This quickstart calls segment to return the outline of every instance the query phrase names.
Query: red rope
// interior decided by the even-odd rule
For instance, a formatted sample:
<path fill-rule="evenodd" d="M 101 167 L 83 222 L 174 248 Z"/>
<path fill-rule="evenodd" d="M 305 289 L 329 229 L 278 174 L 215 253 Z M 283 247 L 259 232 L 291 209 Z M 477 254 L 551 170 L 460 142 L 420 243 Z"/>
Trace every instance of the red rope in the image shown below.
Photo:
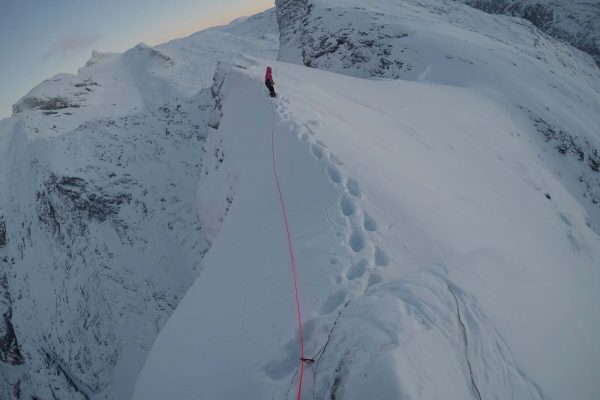
<path fill-rule="evenodd" d="M 297 395 L 297 400 L 301 400 L 301 391 L 303 378 L 304 364 L 304 347 L 302 330 L 301 313 L 299 295 L 297 269 L 296 260 L 291 238 L 287 215 L 283 194 L 280 185 L 276 167 L 275 146 L 274 136 L 275 126 L 275 116 L 273 107 L 273 103 L 271 100 L 272 118 L 272 134 L 271 132 L 273 171 L 280 201 L 288 243 L 289 254 L 295 292 L 295 297 L 297 309 L 297 318 L 299 333 L 299 338 L 301 349 L 301 357 L 299 373 L 299 377 Z"/>

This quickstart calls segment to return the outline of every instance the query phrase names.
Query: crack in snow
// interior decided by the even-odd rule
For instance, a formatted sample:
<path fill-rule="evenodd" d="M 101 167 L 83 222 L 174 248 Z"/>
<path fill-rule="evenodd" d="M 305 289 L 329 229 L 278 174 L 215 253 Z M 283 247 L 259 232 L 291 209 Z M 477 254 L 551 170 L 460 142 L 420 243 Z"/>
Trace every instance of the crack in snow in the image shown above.
<path fill-rule="evenodd" d="M 468 368 L 470 378 L 472 386 L 478 400 L 482 400 L 481 394 L 475 382 L 469 357 L 468 346 L 468 340 L 467 335 L 466 328 L 462 320 L 458 299 L 456 295 L 449 285 L 447 285 L 448 290 L 452 295 L 454 299 L 456 305 L 458 321 L 462 332 L 463 341 L 464 345 L 464 349 L 465 357 Z"/>

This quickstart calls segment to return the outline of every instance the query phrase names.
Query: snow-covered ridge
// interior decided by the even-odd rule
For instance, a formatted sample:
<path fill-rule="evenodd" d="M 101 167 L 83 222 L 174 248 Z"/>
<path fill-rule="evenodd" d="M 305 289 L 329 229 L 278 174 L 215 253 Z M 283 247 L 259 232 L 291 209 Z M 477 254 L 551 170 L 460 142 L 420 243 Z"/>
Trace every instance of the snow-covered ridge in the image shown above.
<path fill-rule="evenodd" d="M 558 399 L 574 393 L 577 398 L 592 399 L 598 389 L 596 380 L 587 372 L 598 368 L 598 353 L 593 348 L 600 323 L 597 316 L 581 317 L 586 307 L 598 301 L 600 239 L 586 224 L 586 212 L 553 174 L 538 163 L 535 133 L 524 120 L 512 120 L 512 107 L 471 89 L 422 82 L 362 80 L 284 63 L 273 64 L 281 98 L 273 102 L 277 162 L 288 210 L 299 268 L 307 355 L 317 360 L 307 368 L 303 398 L 385 399 L 406 398 L 503 398 Z M 201 218 L 215 218 L 213 205 L 224 193 L 208 190 L 224 182 L 233 199 L 226 217 L 219 220 L 203 271 L 158 337 L 137 383 L 134 399 L 191 398 L 292 398 L 297 381 L 298 339 L 285 239 L 271 167 L 270 150 L 272 111 L 261 80 L 265 61 L 248 59 L 241 67 L 233 67 L 223 85 L 223 117 L 207 143 L 207 154 L 220 150 L 226 156 L 208 159 L 199 197 Z M 571 341 L 571 324 L 586 324 Z"/>
<path fill-rule="evenodd" d="M 585 311 L 600 300 L 598 177 L 598 113 L 600 80 L 591 57 L 551 38 L 523 20 L 486 15 L 452 1 L 359 2 L 284 1 L 277 2 L 280 31 L 280 61 L 273 65 L 280 98 L 270 103 L 261 80 L 267 60 L 245 60 L 217 79 L 222 103 L 206 148 L 213 157 L 206 163 L 198 198 L 201 218 L 214 228 L 204 270 L 158 337 L 136 385 L 134 399 L 191 398 L 295 398 L 299 352 L 291 280 L 270 159 L 270 130 L 275 128 L 276 156 L 299 265 L 306 354 L 316 360 L 308 366 L 302 398 L 385 399 L 451 398 L 594 399 L 600 388 L 592 372 L 600 368 L 595 339 L 600 329 L 600 318 Z M 233 199 L 226 207 L 216 201 L 224 196 Z M 355 77 L 401 78 L 368 80 Z"/>
<path fill-rule="evenodd" d="M 156 47 L 140 44 L 122 54 L 95 53 L 77 75 L 60 74 L 38 85 L 14 106 L 13 117 L 0 121 L 0 252 L 0 350 L 0 398 L 9 400 L 26 398 L 95 399 L 129 399 L 138 372 L 157 333 L 202 268 L 200 264 L 208 244 L 196 212 L 196 191 L 203 161 L 208 119 L 216 103 L 210 91 L 217 61 L 226 60 L 243 51 L 274 59 L 278 45 L 274 10 L 226 26 L 215 28 Z"/>

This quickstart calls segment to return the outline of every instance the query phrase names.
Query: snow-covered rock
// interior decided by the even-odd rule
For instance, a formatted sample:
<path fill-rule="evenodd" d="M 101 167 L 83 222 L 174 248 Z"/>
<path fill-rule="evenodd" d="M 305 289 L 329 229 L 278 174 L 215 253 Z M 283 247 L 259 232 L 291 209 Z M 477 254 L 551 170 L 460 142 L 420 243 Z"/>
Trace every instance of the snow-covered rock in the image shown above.
<path fill-rule="evenodd" d="M 458 0 L 470 6 L 492 14 L 501 14 L 523 18 L 531 22 L 541 30 L 551 36 L 564 41 L 591 55 L 600 66 L 600 2 L 594 1 L 548 0 Z"/>
<path fill-rule="evenodd" d="M 108 60 L 119 56 L 119 53 L 100 52 L 95 50 L 92 51 L 92 55 L 90 58 L 86 63 L 84 67 L 87 68 L 99 63 L 105 60 Z"/>
<path fill-rule="evenodd" d="M 408 71 L 413 68 L 402 59 L 402 53 L 407 49 L 405 37 L 409 34 L 399 21 L 396 13 L 400 11 L 400 6 L 387 2 L 388 9 L 381 13 L 377 1 L 363 2 L 332 2 L 305 0 L 276 0 L 280 34 L 280 45 L 279 60 L 293 62 L 316 68 L 345 73 L 357 77 L 370 77 L 399 78 L 402 71 Z"/>
<path fill-rule="evenodd" d="M 13 117 L 0 121 L 0 320 L 0 399 L 129 399 L 137 374 L 156 335 L 202 268 L 201 259 L 209 246 L 196 210 L 196 192 L 203 162 L 208 118 L 216 103 L 211 91 L 216 64 L 243 52 L 274 58 L 279 44 L 274 10 L 155 47 L 140 44 L 122 54 L 93 53 L 89 62 L 76 75 L 60 74 L 40 84 L 15 104 Z"/>

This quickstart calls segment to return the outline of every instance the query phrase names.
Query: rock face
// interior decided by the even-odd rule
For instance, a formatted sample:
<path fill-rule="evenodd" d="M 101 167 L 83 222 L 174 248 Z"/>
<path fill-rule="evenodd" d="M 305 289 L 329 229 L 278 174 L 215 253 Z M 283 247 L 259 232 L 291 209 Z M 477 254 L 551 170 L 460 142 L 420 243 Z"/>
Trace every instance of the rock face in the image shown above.
<path fill-rule="evenodd" d="M 281 44 L 279 58 L 284 61 L 300 63 L 310 67 L 341 72 L 358 77 L 399 78 L 403 71 L 408 71 L 412 68 L 403 61 L 401 55 L 406 49 L 403 39 L 408 35 L 392 16 L 376 12 L 367 5 L 357 5 L 353 7 L 343 4 L 314 2 L 310 0 L 276 0 Z M 326 16 L 336 15 L 335 24 Z"/>
<path fill-rule="evenodd" d="M 154 338 L 202 269 L 201 261 L 209 246 L 197 215 L 196 196 L 202 168 L 208 120 L 217 100 L 210 94 L 217 62 L 243 52 L 274 58 L 278 44 L 274 11 L 155 47 L 141 44 L 122 54 L 95 53 L 77 75 L 60 74 L 40 84 L 13 106 L 13 116 L 0 122 L 0 254 L 0 400 L 33 399 L 99 399 L 129 400 L 135 380 Z"/>
<path fill-rule="evenodd" d="M 600 3 L 596 1 L 544 0 L 456 0 L 485 12 L 523 18 L 529 21 L 542 31 L 551 36 L 568 43 L 592 56 L 598 65 L 600 65 Z"/>
<path fill-rule="evenodd" d="M 0 214 L 0 247 L 5 247 L 6 245 L 6 224 L 2 216 Z"/>
<path fill-rule="evenodd" d="M 19 347 L 12 323 L 12 302 L 8 289 L 8 285 L 5 275 L 0 278 L 0 288 L 2 291 L 0 294 L 0 313 L 2 317 L 0 320 L 0 362 L 7 363 L 14 366 L 22 364 L 24 360 Z"/>

